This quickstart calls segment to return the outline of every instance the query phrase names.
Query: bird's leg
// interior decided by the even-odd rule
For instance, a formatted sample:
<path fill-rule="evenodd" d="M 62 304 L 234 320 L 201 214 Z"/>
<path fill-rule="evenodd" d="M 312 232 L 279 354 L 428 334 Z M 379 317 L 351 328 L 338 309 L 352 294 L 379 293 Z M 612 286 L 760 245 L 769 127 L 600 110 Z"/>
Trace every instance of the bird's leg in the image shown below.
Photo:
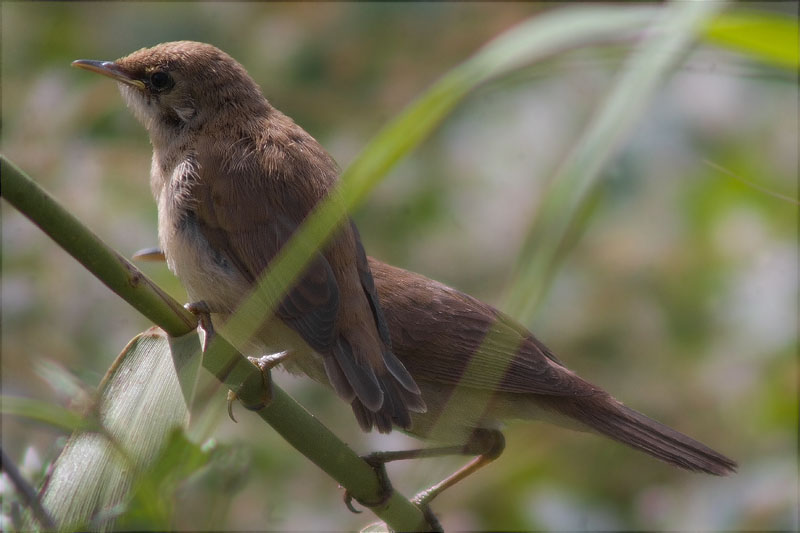
<path fill-rule="evenodd" d="M 385 471 L 385 463 L 392 461 L 452 455 L 477 455 L 473 460 L 443 480 L 416 495 L 411 501 L 423 508 L 426 513 L 435 519 L 428 507 L 430 501 L 447 489 L 500 456 L 505 446 L 505 440 L 501 432 L 497 430 L 480 428 L 475 430 L 465 444 L 461 445 L 394 451 L 374 452 L 362 458 L 377 471 L 386 495 L 391 493 L 392 489 Z M 347 491 L 344 497 L 346 506 L 353 512 L 358 512 L 352 505 L 353 496 Z M 368 506 L 365 502 L 358 502 Z"/>
<path fill-rule="evenodd" d="M 271 390 L 271 369 L 285 360 L 293 353 L 289 350 L 266 355 L 259 357 L 247 357 L 260 371 L 266 390 Z M 229 390 L 227 394 L 227 408 L 230 419 L 238 423 L 233 414 L 233 403 L 237 398 L 235 391 Z M 245 405 L 245 408 L 256 411 L 264 408 L 268 404 L 268 400 L 267 403 L 251 406 Z M 271 399 L 271 392 L 269 397 Z"/>
<path fill-rule="evenodd" d="M 245 407 L 251 410 L 259 410 L 266 406 L 271 398 L 271 369 L 289 356 L 291 352 L 286 351 L 273 354 L 271 354 L 260 357 L 247 357 L 259 370 L 263 381 L 264 390 L 267 391 L 265 402 L 252 406 L 245 405 Z M 206 302 L 201 300 L 196 302 L 189 303 L 184 306 L 187 310 L 196 315 L 200 326 L 204 330 L 203 352 L 216 334 L 210 317 L 210 313 L 214 312 Z M 237 422 L 233 414 L 233 403 L 237 398 L 236 392 L 229 390 L 227 394 L 227 408 L 229 416 L 234 422 Z"/>
<path fill-rule="evenodd" d="M 411 501 L 426 509 L 431 501 L 445 490 L 498 458 L 502 453 L 505 447 L 505 440 L 503 435 L 499 430 L 477 429 L 471 436 L 469 441 L 464 445 L 461 454 L 477 455 L 474 459 L 441 481 L 414 496 Z"/>
<path fill-rule="evenodd" d="M 184 305 L 184 308 L 196 316 L 198 320 L 199 326 L 204 331 L 203 348 L 202 346 L 204 352 L 216 333 L 213 326 L 210 315 L 213 312 L 208 304 L 204 300 L 193 302 L 191 302 Z"/>

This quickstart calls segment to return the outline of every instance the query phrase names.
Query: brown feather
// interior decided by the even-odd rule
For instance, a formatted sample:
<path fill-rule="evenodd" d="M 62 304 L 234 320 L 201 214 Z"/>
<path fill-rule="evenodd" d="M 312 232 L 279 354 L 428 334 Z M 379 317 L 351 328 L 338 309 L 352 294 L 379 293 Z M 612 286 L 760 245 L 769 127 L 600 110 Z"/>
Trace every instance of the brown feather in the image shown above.
<path fill-rule="evenodd" d="M 444 384 L 479 388 L 498 392 L 519 393 L 539 393 L 563 396 L 585 396 L 594 394 L 598 389 L 578 377 L 560 363 L 533 335 L 511 319 L 485 303 L 437 282 L 369 258 L 384 313 L 392 335 L 394 351 L 416 380 L 425 379 Z"/>

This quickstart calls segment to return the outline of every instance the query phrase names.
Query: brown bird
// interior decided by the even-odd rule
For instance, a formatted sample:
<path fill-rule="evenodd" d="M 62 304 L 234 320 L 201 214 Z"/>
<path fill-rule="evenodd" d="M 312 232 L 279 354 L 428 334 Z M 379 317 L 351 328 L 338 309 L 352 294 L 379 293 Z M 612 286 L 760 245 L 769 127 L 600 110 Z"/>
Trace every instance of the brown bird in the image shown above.
<path fill-rule="evenodd" d="M 427 405 L 427 412 L 411 413 L 411 426 L 401 429 L 412 436 L 441 442 L 445 447 L 374 453 L 366 457 L 376 468 L 389 461 L 452 454 L 477 455 L 476 459 L 444 480 L 414 498 L 418 503 L 426 504 L 447 488 L 498 457 L 504 449 L 503 426 L 513 420 L 543 420 L 574 429 L 599 433 L 682 469 L 723 476 L 735 472 L 736 462 L 701 443 L 622 404 L 601 388 L 584 380 L 568 368 L 528 330 L 495 308 L 457 290 L 413 272 L 392 266 L 370 257 L 369 262 L 382 308 L 389 328 L 393 349 L 418 384 Z M 135 258 L 146 260 L 163 259 L 156 248 L 138 252 Z M 308 371 L 312 378 L 325 384 L 323 366 Z"/>
<path fill-rule="evenodd" d="M 196 309 L 208 309 L 214 321 L 228 319 L 287 240 L 317 204 L 330 195 L 338 179 L 337 165 L 316 140 L 268 102 L 244 68 L 227 54 L 208 44 L 180 41 L 142 49 L 113 62 L 86 60 L 73 61 L 74 66 L 116 79 L 126 103 L 148 131 L 153 148 L 150 185 L 158 205 L 159 241 L 170 269 L 179 277 Z M 426 410 L 417 384 L 394 354 L 367 260 L 356 227 L 350 222 L 343 225 L 313 260 L 276 308 L 277 319 L 269 318 L 251 343 L 252 355 L 288 351 L 283 364 L 294 371 L 316 370 L 321 363 L 325 379 L 352 408 L 362 428 L 389 432 L 393 426 L 410 427 L 410 413 Z"/>
<path fill-rule="evenodd" d="M 684 469 L 722 475 L 735 471 L 736 463 L 690 438 L 622 405 L 607 393 L 571 372 L 530 332 L 489 305 L 422 276 L 366 258 L 354 225 L 346 224 L 314 260 L 277 309 L 277 317 L 260 332 L 254 354 L 273 353 L 288 349 L 291 355 L 280 364 L 331 386 L 350 404 L 362 428 L 389 432 L 394 425 L 412 434 L 448 444 L 436 449 L 374 453 L 372 463 L 447 453 L 466 453 L 478 455 L 469 465 L 416 498 L 425 504 L 440 492 L 499 455 L 503 450 L 502 423 L 517 419 L 544 419 L 603 434 Z M 159 206 L 159 240 L 170 269 L 178 275 L 193 300 L 205 302 L 216 318 L 227 319 L 277 252 L 317 203 L 330 194 L 338 175 L 335 163 L 311 136 L 266 101 L 255 83 L 235 60 L 210 45 L 179 41 L 141 50 L 114 62 L 76 61 L 75 65 L 116 79 L 129 106 L 148 130 L 154 149 L 150 183 Z"/>

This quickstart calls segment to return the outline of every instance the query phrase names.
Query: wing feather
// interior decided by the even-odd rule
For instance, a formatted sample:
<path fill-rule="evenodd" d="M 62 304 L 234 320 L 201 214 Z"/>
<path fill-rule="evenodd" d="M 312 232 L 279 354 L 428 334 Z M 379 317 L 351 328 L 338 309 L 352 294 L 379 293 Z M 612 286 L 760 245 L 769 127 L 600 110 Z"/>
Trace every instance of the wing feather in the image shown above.
<path fill-rule="evenodd" d="M 370 258 L 370 264 L 392 336 L 394 351 L 416 379 L 500 392 L 565 396 L 590 396 L 598 390 L 565 367 L 529 332 L 510 318 L 483 302 L 420 275 L 387 265 Z"/>
<path fill-rule="evenodd" d="M 386 367 L 395 379 L 409 392 L 417 396 L 421 394 L 420 390 L 414 379 L 400 360 L 393 354 L 391 346 L 391 335 L 385 319 L 366 254 L 360 239 L 360 235 L 355 223 L 351 221 L 351 229 L 355 239 L 356 245 L 357 267 L 361 284 L 370 306 L 379 334 L 384 345 L 383 358 Z M 424 402 L 420 399 L 416 406 L 417 412 L 424 412 Z"/>

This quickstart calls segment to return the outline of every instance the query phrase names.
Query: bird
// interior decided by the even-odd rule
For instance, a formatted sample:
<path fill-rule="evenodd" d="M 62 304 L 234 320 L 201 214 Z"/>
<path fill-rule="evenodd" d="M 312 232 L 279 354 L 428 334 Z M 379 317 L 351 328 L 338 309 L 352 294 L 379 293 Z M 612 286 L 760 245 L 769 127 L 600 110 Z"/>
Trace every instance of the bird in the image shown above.
<path fill-rule="evenodd" d="M 76 60 L 71 65 L 115 79 L 127 105 L 148 132 L 153 151 L 149 183 L 158 207 L 158 237 L 169 268 L 180 280 L 190 299 L 189 310 L 209 313 L 213 323 L 226 322 L 250 292 L 277 253 L 320 202 L 335 197 L 339 171 L 334 160 L 311 135 L 271 104 L 242 65 L 212 44 L 179 40 L 141 49 L 114 61 Z M 394 353 L 367 259 L 355 224 L 348 218 L 311 260 L 269 317 L 260 318 L 261 326 L 253 338 L 242 339 L 248 355 L 285 353 L 279 361 L 294 372 L 323 369 L 322 377 L 351 407 L 362 429 L 386 432 L 411 425 L 410 413 L 426 410 L 418 385 Z"/>
<path fill-rule="evenodd" d="M 413 501 L 426 506 L 439 494 L 499 457 L 506 446 L 502 430 L 515 421 L 545 421 L 570 429 L 600 434 L 684 470 L 720 476 L 732 474 L 738 469 L 735 461 L 692 438 L 624 405 L 599 386 L 587 381 L 568 368 L 561 360 L 526 328 L 494 307 L 458 290 L 414 272 L 368 257 L 381 307 L 384 312 L 394 352 L 414 378 L 427 405 L 427 411 L 411 413 L 411 426 L 397 429 L 416 438 L 437 443 L 437 447 L 374 452 L 363 457 L 380 472 L 386 494 L 391 488 L 382 466 L 389 461 L 457 454 L 476 456 L 473 460 L 438 483 L 416 495 Z M 134 259 L 151 261 L 163 259 L 158 249 L 143 249 L 134 255 Z M 320 364 L 307 375 L 324 384 L 324 368 Z M 355 512 L 350 496 L 346 494 L 346 504 Z M 360 502 L 369 507 L 381 502 Z"/>
<path fill-rule="evenodd" d="M 348 219 L 314 258 L 253 340 L 254 353 L 288 353 L 279 365 L 329 386 L 349 404 L 362 430 L 399 431 L 441 444 L 437 447 L 372 453 L 366 459 L 379 470 L 389 461 L 454 453 L 476 455 L 471 462 L 414 498 L 425 506 L 441 492 L 498 457 L 504 449 L 503 428 L 511 421 L 540 419 L 601 434 L 683 469 L 722 476 L 736 471 L 737 463 L 703 444 L 622 404 L 607 392 L 575 374 L 527 329 L 495 308 L 446 285 L 367 256 L 355 225 Z M 319 202 L 333 194 L 339 168 L 316 140 L 268 102 L 242 65 L 214 46 L 181 40 L 140 50 L 115 61 L 77 60 L 72 65 L 116 79 L 128 106 L 148 131 L 153 148 L 150 185 L 158 206 L 159 245 L 168 265 L 184 285 L 191 300 L 207 308 L 215 321 L 228 319 L 281 248 Z"/>

